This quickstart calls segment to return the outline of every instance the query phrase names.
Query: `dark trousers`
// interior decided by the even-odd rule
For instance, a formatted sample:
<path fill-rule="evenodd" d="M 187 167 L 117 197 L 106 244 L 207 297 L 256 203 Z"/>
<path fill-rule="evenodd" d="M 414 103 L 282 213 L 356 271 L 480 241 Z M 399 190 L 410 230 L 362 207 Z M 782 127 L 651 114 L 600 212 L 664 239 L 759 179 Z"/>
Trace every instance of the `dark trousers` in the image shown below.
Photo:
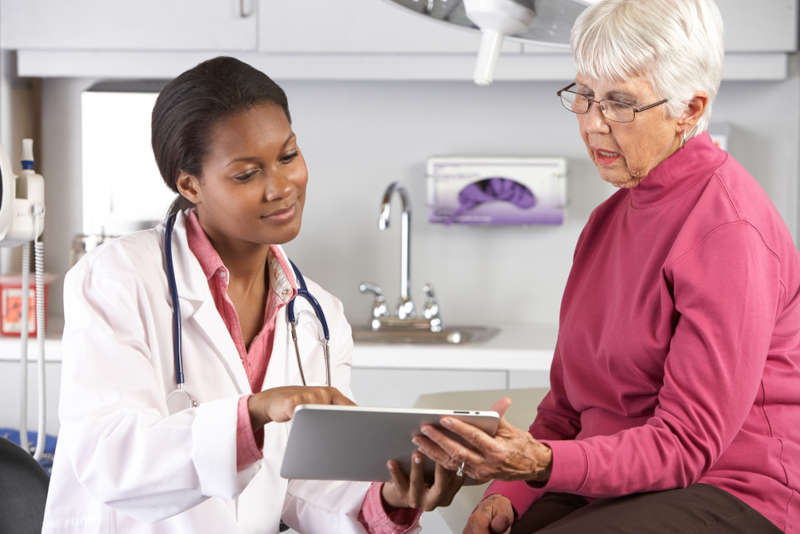
<path fill-rule="evenodd" d="M 779 534 L 783 532 L 758 512 L 734 496 L 713 486 L 698 484 L 684 489 L 638 494 L 617 498 L 599 499 L 589 503 L 580 496 L 560 493 L 547 493 L 530 507 L 514 525 L 511 534 L 527 534 L 535 532 L 541 534 L 702 534 Z"/>

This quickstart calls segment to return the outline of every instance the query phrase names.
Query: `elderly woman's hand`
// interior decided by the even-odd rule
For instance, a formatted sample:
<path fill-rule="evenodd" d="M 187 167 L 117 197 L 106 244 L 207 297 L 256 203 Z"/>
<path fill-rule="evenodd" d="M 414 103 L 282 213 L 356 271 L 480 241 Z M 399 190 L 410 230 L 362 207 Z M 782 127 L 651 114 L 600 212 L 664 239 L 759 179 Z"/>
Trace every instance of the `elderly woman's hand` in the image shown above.
<path fill-rule="evenodd" d="M 449 437 L 441 430 L 432 425 L 424 425 L 421 429 L 424 436 L 417 435 L 413 439 L 419 451 L 437 463 L 454 470 L 461 468 L 462 472 L 471 478 L 480 481 L 492 479 L 503 480 L 523 480 L 545 483 L 549 478 L 552 462 L 552 453 L 549 447 L 537 441 L 527 432 L 513 426 L 502 417 L 511 402 L 509 398 L 504 398 L 494 404 L 493 409 L 502 416 L 497 430 L 493 437 L 476 427 L 451 417 L 444 417 L 440 422 L 446 429 L 462 438 L 468 447 Z"/>
<path fill-rule="evenodd" d="M 463 534 L 509 534 L 514 519 L 514 511 L 510 501 L 506 496 L 495 494 L 488 497 L 479 503 L 471 514 L 463 530 Z"/>
<path fill-rule="evenodd" d="M 410 472 L 407 476 L 396 460 L 390 460 L 388 464 L 391 480 L 383 485 L 381 492 L 383 500 L 388 504 L 396 508 L 412 508 L 430 511 L 439 506 L 448 506 L 463 483 L 463 478 L 456 475 L 454 471 L 447 470 L 443 465 L 436 463 L 433 483 L 429 485 L 424 480 L 422 455 L 416 453 L 412 454 Z"/>

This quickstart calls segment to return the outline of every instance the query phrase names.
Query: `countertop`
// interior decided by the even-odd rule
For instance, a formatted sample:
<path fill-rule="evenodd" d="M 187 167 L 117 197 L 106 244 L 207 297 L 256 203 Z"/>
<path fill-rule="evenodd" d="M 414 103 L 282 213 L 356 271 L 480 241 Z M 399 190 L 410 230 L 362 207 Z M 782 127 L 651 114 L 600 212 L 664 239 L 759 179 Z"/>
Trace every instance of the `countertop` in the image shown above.
<path fill-rule="evenodd" d="M 492 370 L 510 370 L 543 371 L 549 370 L 557 337 L 557 329 L 556 325 L 536 324 L 499 325 L 500 331 L 495 337 L 483 343 L 456 345 L 398 344 L 385 344 L 359 343 L 355 346 L 353 358 L 353 368 L 409 368 Z"/>
<path fill-rule="evenodd" d="M 406 344 L 356 343 L 353 356 L 353 368 L 397 368 L 543 371 L 549 370 L 557 335 L 557 326 L 544 324 L 514 324 L 510 325 L 499 325 L 500 331 L 496 336 L 482 343 L 428 345 L 424 344 Z M 60 339 L 64 320 L 59 317 L 49 317 L 45 346 L 46 362 L 60 362 L 61 356 Z M 19 337 L 0 337 L 0 361 L 18 361 L 20 349 Z M 30 338 L 28 344 L 28 361 L 36 361 L 38 353 L 38 345 L 35 338 Z"/>

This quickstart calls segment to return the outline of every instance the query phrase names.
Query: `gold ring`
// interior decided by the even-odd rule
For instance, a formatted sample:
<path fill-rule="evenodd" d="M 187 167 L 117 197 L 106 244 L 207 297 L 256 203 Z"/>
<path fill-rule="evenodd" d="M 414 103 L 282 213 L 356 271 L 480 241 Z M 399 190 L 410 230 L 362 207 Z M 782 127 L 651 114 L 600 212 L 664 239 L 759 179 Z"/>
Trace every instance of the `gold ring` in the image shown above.
<path fill-rule="evenodd" d="M 465 463 L 463 460 L 461 464 L 458 468 L 457 473 L 456 471 L 456 476 L 461 478 L 464 475 L 463 470 Z"/>

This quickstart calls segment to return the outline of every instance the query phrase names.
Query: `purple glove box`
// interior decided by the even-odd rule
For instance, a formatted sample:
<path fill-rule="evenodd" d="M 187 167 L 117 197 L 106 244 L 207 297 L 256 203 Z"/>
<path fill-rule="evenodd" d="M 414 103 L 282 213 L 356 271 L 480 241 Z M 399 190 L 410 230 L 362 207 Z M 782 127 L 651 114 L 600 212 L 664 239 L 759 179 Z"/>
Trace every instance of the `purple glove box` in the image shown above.
<path fill-rule="evenodd" d="M 431 223 L 451 223 L 497 225 L 538 224 L 562 224 L 564 219 L 564 209 L 566 202 L 566 162 L 563 158 L 503 157 L 432 157 L 427 163 L 429 219 Z"/>

